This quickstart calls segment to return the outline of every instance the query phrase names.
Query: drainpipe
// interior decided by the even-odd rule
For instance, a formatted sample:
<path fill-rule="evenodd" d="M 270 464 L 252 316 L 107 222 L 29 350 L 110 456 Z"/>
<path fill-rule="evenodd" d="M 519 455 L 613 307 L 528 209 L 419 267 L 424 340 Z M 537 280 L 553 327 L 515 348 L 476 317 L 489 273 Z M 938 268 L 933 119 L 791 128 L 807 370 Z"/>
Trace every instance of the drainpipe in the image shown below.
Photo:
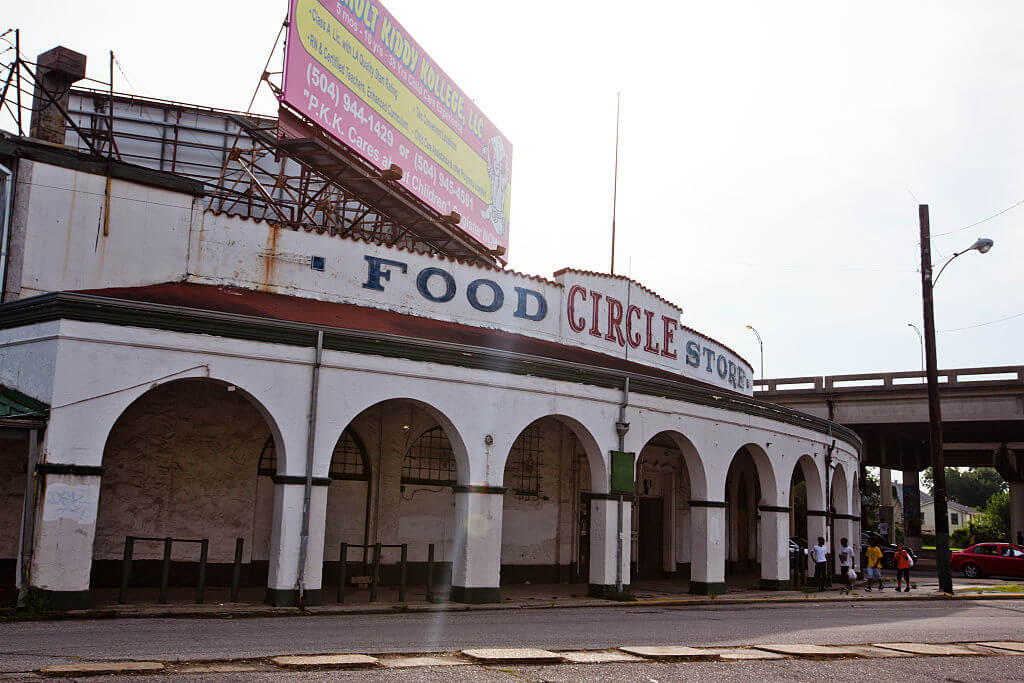
<path fill-rule="evenodd" d="M 9 243 L 10 225 L 13 218 L 14 184 L 14 175 L 12 171 L 0 164 L 0 183 L 2 183 L 2 204 L 0 204 L 0 301 L 2 301 L 5 288 L 7 265 L 9 254 Z"/>
<path fill-rule="evenodd" d="M 317 336 L 315 359 L 313 370 L 308 423 L 306 467 L 302 523 L 300 541 L 298 587 L 298 607 L 304 610 L 305 574 L 308 557 L 308 549 L 312 485 L 313 481 L 314 452 L 320 370 L 322 365 L 323 345 L 323 331 L 318 329 Z"/>
<path fill-rule="evenodd" d="M 828 540 L 828 548 L 834 547 L 835 537 L 834 512 L 832 508 L 830 480 L 833 460 L 833 453 L 836 443 L 834 438 L 831 443 L 827 448 L 827 452 L 825 456 L 825 472 L 826 476 L 825 485 L 825 510 L 827 515 L 826 520 Z M 828 569 L 834 573 L 834 556 L 833 559 L 833 566 Z"/>
<path fill-rule="evenodd" d="M 624 495 L 620 493 L 617 500 L 617 531 L 616 554 L 616 592 L 621 593 L 623 589 L 623 576 L 622 567 L 624 535 Z M 624 437 L 628 433 L 630 425 L 626 420 L 626 408 L 629 402 L 630 380 L 628 376 L 625 380 L 623 392 L 623 400 L 620 405 L 619 418 L 615 426 L 618 437 L 618 449 L 621 453 L 624 449 Z"/>

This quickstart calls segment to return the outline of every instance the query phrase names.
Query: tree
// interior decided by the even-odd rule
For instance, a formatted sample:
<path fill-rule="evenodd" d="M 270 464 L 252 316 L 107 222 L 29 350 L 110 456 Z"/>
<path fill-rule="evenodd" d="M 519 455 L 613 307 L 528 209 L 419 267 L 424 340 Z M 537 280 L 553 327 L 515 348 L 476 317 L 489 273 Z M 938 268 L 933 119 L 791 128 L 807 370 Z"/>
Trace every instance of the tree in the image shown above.
<path fill-rule="evenodd" d="M 1005 541 L 1010 540 L 1010 504 L 1008 491 L 1000 491 L 992 496 L 985 505 L 984 510 L 984 515 L 985 523 L 990 526 L 996 533 L 999 539 Z"/>
<path fill-rule="evenodd" d="M 956 530 L 951 536 L 951 544 L 956 547 L 966 547 L 972 543 L 979 542 L 1005 542 L 1010 540 L 1010 516 L 1009 495 L 1008 491 L 1001 491 L 994 494 L 984 505 L 983 513 L 978 522 L 970 522 L 969 527 Z"/>
<path fill-rule="evenodd" d="M 964 471 L 957 468 L 946 468 L 946 486 L 948 498 L 972 508 L 981 509 L 990 499 L 995 494 L 1008 489 L 1007 483 L 995 469 L 990 467 L 983 467 Z M 928 467 L 923 474 L 924 486 L 930 491 L 934 491 L 932 469 Z"/>

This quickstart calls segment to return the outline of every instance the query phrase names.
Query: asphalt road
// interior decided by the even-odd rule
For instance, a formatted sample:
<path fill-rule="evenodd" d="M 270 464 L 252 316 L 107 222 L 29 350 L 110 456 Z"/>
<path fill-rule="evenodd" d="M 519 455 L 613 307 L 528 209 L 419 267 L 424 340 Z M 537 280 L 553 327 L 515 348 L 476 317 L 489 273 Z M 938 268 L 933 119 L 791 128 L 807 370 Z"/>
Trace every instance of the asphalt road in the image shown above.
<path fill-rule="evenodd" d="M 532 610 L 259 619 L 108 620 L 0 623 L 0 672 L 30 671 L 47 665 L 77 660 L 144 659 L 179 661 L 252 658 L 280 654 L 344 652 L 366 653 L 455 651 L 469 647 L 540 647 L 550 649 L 595 649 L 629 645 L 670 644 L 704 646 L 792 642 L 846 644 L 892 641 L 943 642 L 1024 638 L 1024 601 L 994 601 L 858 603 L 692 608 L 605 608 Z"/>

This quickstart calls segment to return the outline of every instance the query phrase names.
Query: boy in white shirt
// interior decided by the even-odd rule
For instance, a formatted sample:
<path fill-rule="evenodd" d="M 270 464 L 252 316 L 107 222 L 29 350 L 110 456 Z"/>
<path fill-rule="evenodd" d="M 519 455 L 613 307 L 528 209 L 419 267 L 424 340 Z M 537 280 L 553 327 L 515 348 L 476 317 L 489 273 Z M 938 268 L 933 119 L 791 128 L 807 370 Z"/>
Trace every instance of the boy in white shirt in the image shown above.
<path fill-rule="evenodd" d="M 818 591 L 825 590 L 827 577 L 827 550 L 824 537 L 818 537 L 818 543 L 811 548 L 811 555 L 815 564 L 815 573 L 814 577 L 816 582 Z"/>

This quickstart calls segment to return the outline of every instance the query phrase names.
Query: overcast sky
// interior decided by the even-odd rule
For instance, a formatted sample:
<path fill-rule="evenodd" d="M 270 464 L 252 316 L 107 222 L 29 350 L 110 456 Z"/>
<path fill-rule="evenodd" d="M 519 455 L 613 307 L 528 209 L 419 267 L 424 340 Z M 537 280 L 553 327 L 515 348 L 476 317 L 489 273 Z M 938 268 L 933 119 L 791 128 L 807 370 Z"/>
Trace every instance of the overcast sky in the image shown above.
<path fill-rule="evenodd" d="M 1024 200 L 1024 40 L 1024 3 L 1018 1 L 786 2 L 594 2 L 504 3 L 475 0 L 388 0 L 387 7 L 514 143 L 510 266 L 544 276 L 563 266 L 605 271 L 609 268 L 616 91 L 623 91 L 617 269 L 682 305 L 686 323 L 728 344 L 758 367 L 758 343 L 744 325 L 753 324 L 764 336 L 766 374 L 776 377 L 919 369 L 919 338 L 906 324 L 921 322 L 917 202 L 930 204 L 934 234 L 957 230 Z M 236 2 L 49 1 L 8 3 L 0 22 L 22 28 L 23 48 L 29 58 L 59 43 L 89 55 L 88 75 L 105 81 L 111 48 L 124 68 L 114 73 L 117 90 L 235 110 L 246 108 L 286 10 L 287 0 Z M 938 334 L 940 367 L 1022 364 L 1024 205 L 982 225 L 933 240 L 937 252 L 946 257 L 987 235 L 997 246 L 986 256 L 971 252 L 949 268 L 935 293 L 938 329 L 964 328 L 1018 315 L 1005 322 Z"/>

